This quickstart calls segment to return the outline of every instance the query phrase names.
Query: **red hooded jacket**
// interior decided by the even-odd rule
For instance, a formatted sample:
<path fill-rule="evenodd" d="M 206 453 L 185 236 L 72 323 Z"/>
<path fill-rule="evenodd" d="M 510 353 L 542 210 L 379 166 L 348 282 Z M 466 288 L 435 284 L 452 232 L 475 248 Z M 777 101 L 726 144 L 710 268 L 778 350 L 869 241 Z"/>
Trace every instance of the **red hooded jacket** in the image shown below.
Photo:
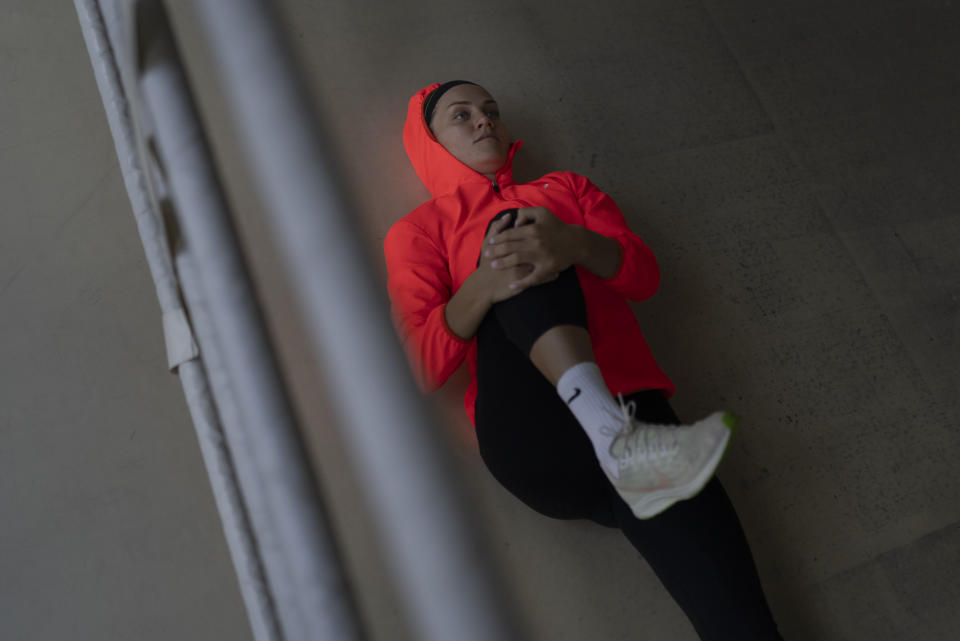
<path fill-rule="evenodd" d="M 496 214 L 506 208 L 544 206 L 565 223 L 582 226 L 619 242 L 622 258 L 615 274 L 609 279 L 601 278 L 579 264 L 575 265 L 586 303 L 589 337 L 604 381 L 613 395 L 647 389 L 664 389 L 672 397 L 676 387 L 657 365 L 627 299 L 640 302 L 651 297 L 659 288 L 659 271 L 653 252 L 629 228 L 622 213 L 613 200 L 584 177 L 572 172 L 553 172 L 527 184 L 515 184 L 512 174 L 512 159 L 523 143 L 519 139 L 511 145 L 506 163 L 495 173 L 495 182 L 460 162 L 435 139 L 423 116 L 423 101 L 440 83 L 421 89 L 410 99 L 402 139 L 414 169 L 433 197 L 396 222 L 386 234 L 384 245 L 392 318 L 421 391 L 430 392 L 442 386 L 466 356 L 472 377 L 463 401 L 467 415 L 475 427 L 477 336 L 464 340 L 451 330 L 445 320 L 445 305 L 476 267 L 487 225 Z"/>

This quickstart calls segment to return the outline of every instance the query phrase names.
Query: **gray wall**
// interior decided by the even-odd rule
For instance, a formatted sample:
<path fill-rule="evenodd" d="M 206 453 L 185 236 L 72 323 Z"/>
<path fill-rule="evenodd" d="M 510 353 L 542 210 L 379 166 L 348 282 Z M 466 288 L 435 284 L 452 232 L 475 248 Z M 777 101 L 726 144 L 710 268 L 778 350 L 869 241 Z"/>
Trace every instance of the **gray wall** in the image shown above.
<path fill-rule="evenodd" d="M 773 609 L 787 639 L 954 639 L 960 560 L 960 484 L 957 480 L 960 239 L 958 171 L 960 90 L 960 7 L 951 2 L 677 2 L 334 3 L 285 0 L 281 5 L 368 233 L 371 258 L 383 274 L 381 242 L 389 226 L 428 197 L 405 156 L 399 136 L 409 95 L 431 82 L 465 77 L 484 85 L 497 98 L 509 127 L 526 142 L 515 163 L 520 181 L 560 168 L 583 173 L 611 195 L 658 257 L 664 278 L 658 295 L 633 307 L 662 366 L 679 386 L 672 404 L 687 421 L 724 407 L 743 416 L 744 426 L 719 472 L 743 522 Z M 166 370 L 158 308 L 76 17 L 70 5 L 8 1 L 0 11 L 0 186 L 5 200 L 0 229 L 0 639 L 249 639 L 236 582 L 179 384 Z M 696 638 L 685 618 L 623 535 L 585 521 L 555 521 L 530 512 L 483 469 L 462 405 L 465 370 L 430 398 L 446 421 L 503 572 L 537 639 Z M 404 639 L 395 597 L 378 564 L 376 538 L 344 455 L 322 383 L 336 368 L 310 356 L 265 228 L 189 3 L 169 2 L 277 343 L 374 638 Z"/>

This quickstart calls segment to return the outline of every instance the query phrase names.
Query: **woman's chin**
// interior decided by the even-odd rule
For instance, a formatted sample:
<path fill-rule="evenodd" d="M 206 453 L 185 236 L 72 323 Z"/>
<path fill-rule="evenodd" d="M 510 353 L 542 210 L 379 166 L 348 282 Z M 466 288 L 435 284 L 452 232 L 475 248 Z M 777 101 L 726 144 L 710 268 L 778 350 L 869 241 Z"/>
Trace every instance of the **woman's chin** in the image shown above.
<path fill-rule="evenodd" d="M 496 154 L 488 157 L 482 158 L 470 164 L 471 168 L 480 173 L 489 174 L 495 173 L 503 166 L 507 158 L 505 155 Z"/>

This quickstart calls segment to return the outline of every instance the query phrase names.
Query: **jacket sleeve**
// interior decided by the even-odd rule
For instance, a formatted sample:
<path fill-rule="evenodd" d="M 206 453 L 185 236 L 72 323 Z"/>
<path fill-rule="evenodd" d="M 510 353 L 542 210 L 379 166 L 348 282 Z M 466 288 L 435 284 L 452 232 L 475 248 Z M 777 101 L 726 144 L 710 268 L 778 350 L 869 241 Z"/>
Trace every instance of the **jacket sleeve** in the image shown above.
<path fill-rule="evenodd" d="M 448 261 L 432 240 L 417 225 L 401 220 L 394 224 L 385 237 L 384 246 L 387 274 L 387 287 L 391 305 L 391 317 L 420 389 L 427 394 L 442 386 L 463 360 L 473 339 L 464 340 L 450 329 L 445 318 L 445 306 L 452 296 Z"/>
<path fill-rule="evenodd" d="M 616 271 L 609 279 L 599 279 L 611 289 L 633 301 L 641 301 L 652 297 L 659 288 L 660 274 L 654 253 L 629 227 L 622 212 L 610 196 L 599 189 L 586 177 L 570 172 L 569 177 L 584 218 L 584 226 L 590 230 L 615 240 L 620 246 L 620 261 Z"/>

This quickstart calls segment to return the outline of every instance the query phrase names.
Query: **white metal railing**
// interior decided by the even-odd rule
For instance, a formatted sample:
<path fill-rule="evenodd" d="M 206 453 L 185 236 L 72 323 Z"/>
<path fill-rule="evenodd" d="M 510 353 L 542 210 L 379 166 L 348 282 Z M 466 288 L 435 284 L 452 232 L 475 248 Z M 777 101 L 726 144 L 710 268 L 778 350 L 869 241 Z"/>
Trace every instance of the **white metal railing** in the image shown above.
<path fill-rule="evenodd" d="M 330 532 L 328 520 L 254 297 L 229 213 L 163 6 L 158 0 L 74 0 L 161 305 L 170 366 L 180 372 L 256 641 L 351 640 L 364 638 L 363 625 Z M 238 129 L 317 354 L 338 365 L 336 375 L 329 377 L 343 439 L 378 523 L 381 542 L 415 639 L 426 641 L 508 641 L 520 638 L 516 619 L 497 582 L 478 520 L 466 504 L 464 489 L 426 403 L 413 380 L 389 316 L 389 306 L 367 260 L 351 207 L 340 185 L 284 34 L 266 2 L 258 0 L 197 0 L 196 6 L 236 117 Z M 181 240 L 168 247 L 167 235 Z M 145 144 L 152 139 L 159 157 Z"/>
<path fill-rule="evenodd" d="M 362 639 L 326 524 L 317 491 L 266 338 L 214 170 L 161 6 L 154 2 L 105 2 L 76 2 L 135 211 L 152 233 L 143 238 L 152 272 L 160 277 L 170 366 L 179 368 L 193 417 L 202 418 L 197 431 L 204 453 L 216 451 L 216 466 L 208 469 L 254 634 L 260 639 L 306 640 L 320 638 Z M 181 306 L 177 283 L 192 294 L 191 317 L 198 331 L 200 351 L 181 348 L 194 340 Z M 170 222 L 187 236 L 178 246 L 170 249 L 165 240 L 171 235 Z M 160 159 L 147 152 L 149 139 L 156 143 Z M 213 384 L 213 395 L 203 393 L 205 375 Z M 175 216 L 166 221 L 161 210 L 165 205 Z M 186 273 L 177 273 L 176 268 L 196 267 Z M 216 431 L 214 418 L 223 423 Z"/>

